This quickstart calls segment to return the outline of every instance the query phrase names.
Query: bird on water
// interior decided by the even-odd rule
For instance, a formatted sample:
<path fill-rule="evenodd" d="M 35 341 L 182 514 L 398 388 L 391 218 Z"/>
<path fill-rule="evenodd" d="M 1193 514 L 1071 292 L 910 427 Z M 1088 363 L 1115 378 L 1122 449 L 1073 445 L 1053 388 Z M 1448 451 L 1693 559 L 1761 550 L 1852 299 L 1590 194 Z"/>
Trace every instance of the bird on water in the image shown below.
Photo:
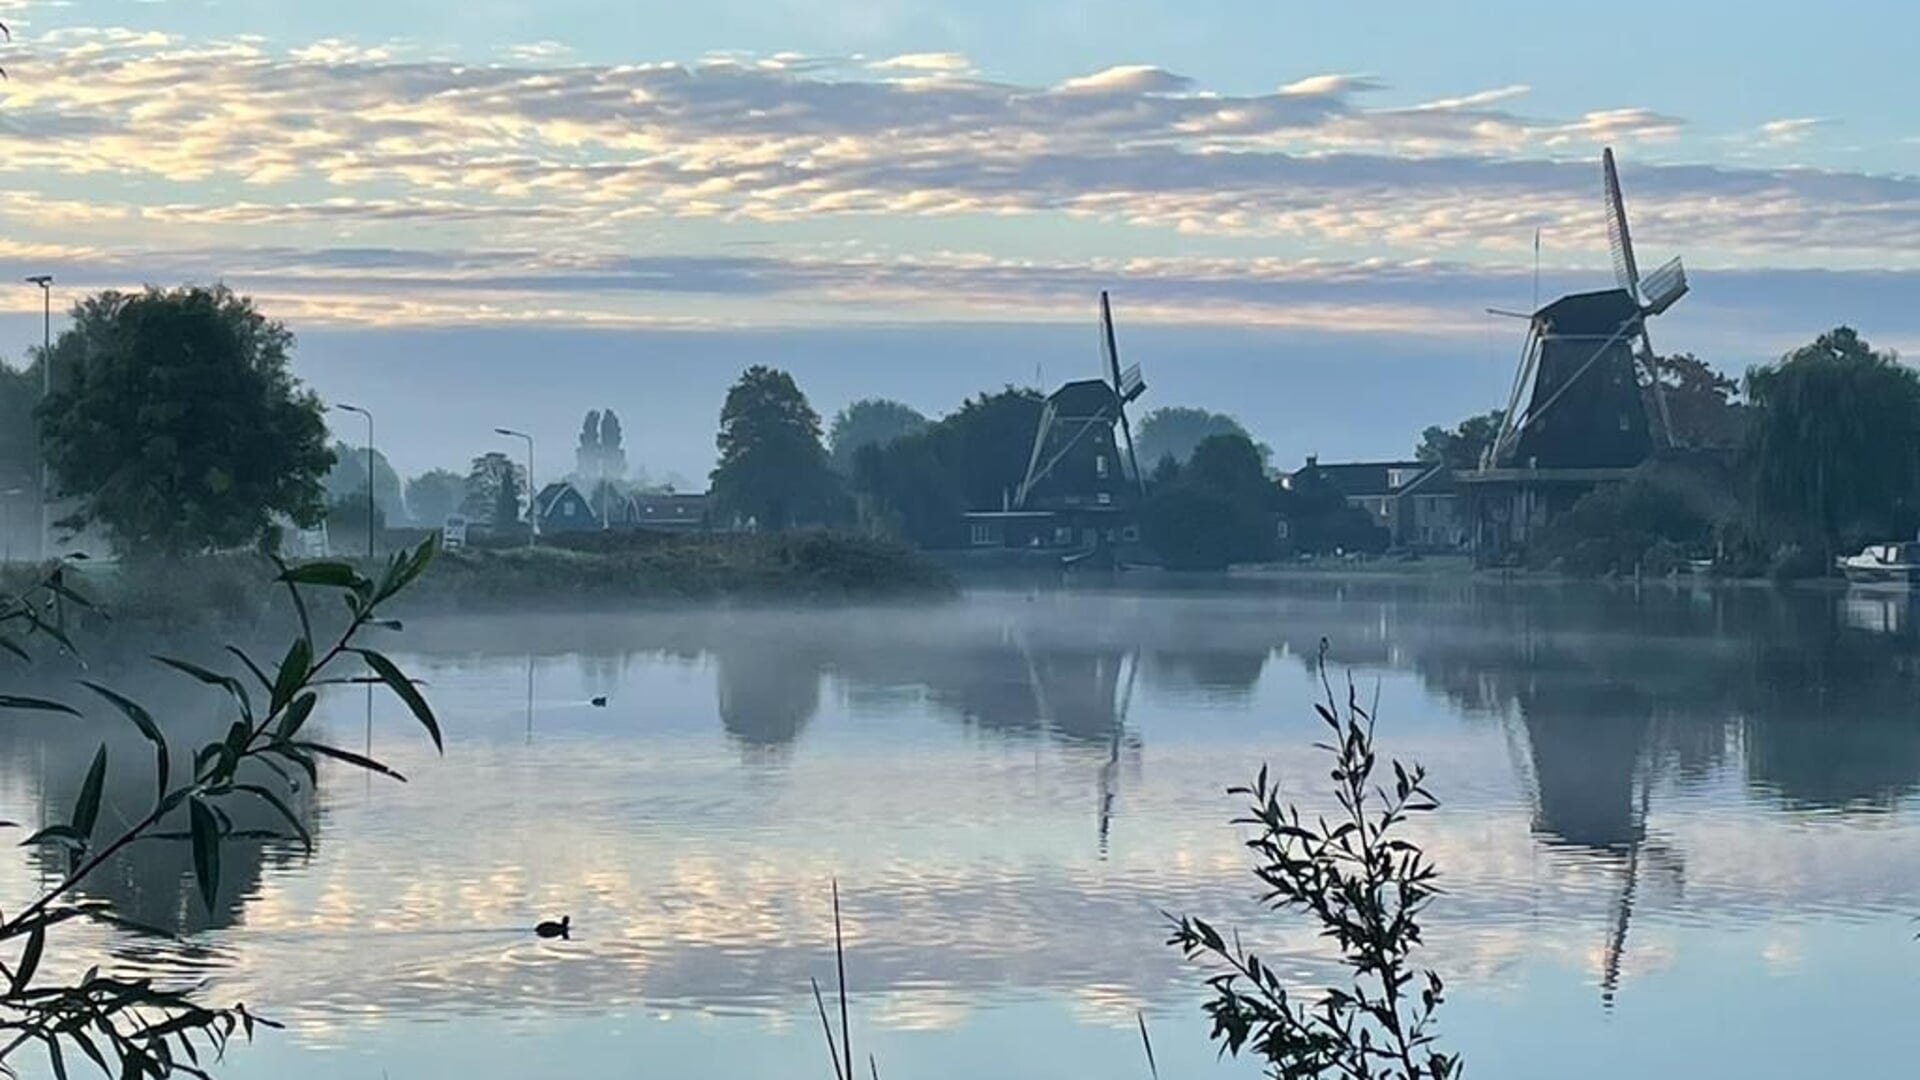
<path fill-rule="evenodd" d="M 598 696 L 591 699 L 590 704 L 595 707 L 606 707 L 609 699 L 605 696 Z"/>
<path fill-rule="evenodd" d="M 564 916 L 558 922 L 550 921 L 543 921 L 536 926 L 535 931 L 539 937 L 549 939 L 553 938 L 570 939 L 570 916 Z"/>

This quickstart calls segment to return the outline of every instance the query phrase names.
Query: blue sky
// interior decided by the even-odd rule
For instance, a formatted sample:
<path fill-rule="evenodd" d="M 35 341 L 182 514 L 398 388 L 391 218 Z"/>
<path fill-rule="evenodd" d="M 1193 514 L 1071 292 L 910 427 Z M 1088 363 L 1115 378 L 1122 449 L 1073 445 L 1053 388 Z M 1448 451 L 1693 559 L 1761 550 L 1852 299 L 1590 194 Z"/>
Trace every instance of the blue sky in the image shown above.
<path fill-rule="evenodd" d="M 720 391 L 746 361 L 789 363 L 824 413 L 871 392 L 940 412 L 967 390 L 1093 369 L 1093 297 L 1109 287 L 1156 404 L 1199 404 L 1240 414 L 1282 457 L 1402 454 L 1422 426 L 1500 402 L 1518 342 L 1481 309 L 1527 303 L 1533 230 L 1541 229 L 1546 290 L 1602 286 L 1608 278 L 1597 159 L 1604 144 L 1618 152 L 1644 266 L 1684 252 L 1696 292 L 1655 326 L 1655 343 L 1741 370 L 1842 321 L 1889 347 L 1920 345 L 1920 122 L 1920 78 L 1905 54 L 1920 36 L 1920 7 L 1890 3 L 1656 4 L 1571 5 L 1037 0 L 708 0 L 704 3 L 193 0 L 0 0 L 15 33 L 0 90 L 0 275 L 55 272 L 62 304 L 93 288 L 225 278 L 301 334 L 300 373 L 326 395 L 376 406 L 403 471 L 466 461 L 498 422 L 527 427 L 558 449 L 590 406 L 653 415 L 633 454 L 657 474 L 705 472 Z M 0 355 L 16 354 L 38 329 L 26 289 L 0 294 Z M 460 398 L 420 400 L 452 379 Z"/>

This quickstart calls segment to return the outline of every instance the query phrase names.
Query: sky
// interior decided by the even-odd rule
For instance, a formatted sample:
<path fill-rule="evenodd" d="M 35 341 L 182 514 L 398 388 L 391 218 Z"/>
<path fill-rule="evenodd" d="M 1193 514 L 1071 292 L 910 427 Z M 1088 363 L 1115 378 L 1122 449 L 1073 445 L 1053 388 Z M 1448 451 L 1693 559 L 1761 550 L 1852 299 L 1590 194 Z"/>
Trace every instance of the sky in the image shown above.
<path fill-rule="evenodd" d="M 695 5 L 569 0 L 0 0 L 14 39 L 0 54 L 0 282 L 52 272 L 56 311 L 99 289 L 226 280 L 299 335 L 296 372 L 324 397 L 373 409 L 378 443 L 404 473 L 456 466 L 500 444 L 496 425 L 534 432 L 543 476 L 567 466 L 582 413 L 612 406 L 626 421 L 629 457 L 654 477 L 703 482 L 724 389 L 751 362 L 788 367 L 824 416 L 862 396 L 895 397 L 936 416 L 977 390 L 1097 375 L 1096 297 L 1111 290 L 1124 361 L 1141 363 L 1150 389 L 1137 406 L 1192 405 L 1232 412 L 1287 461 L 1405 455 L 1423 427 L 1503 405 L 1521 347 L 1521 324 L 1484 311 L 1532 303 L 1537 229 L 1542 297 L 1611 284 L 1598 157 L 1615 147 L 1642 267 L 1684 254 L 1694 291 L 1652 327 L 1658 349 L 1692 352 L 1735 374 L 1845 322 L 1882 347 L 1920 348 L 1920 117 L 1918 4 L 1886 2 L 1618 3 L 1593 5 L 1205 0 L 709 0 Z M 40 335 L 37 289 L 0 287 L 0 355 L 19 357 Z M 358 417 L 341 415 L 340 435 L 363 439 Z"/>

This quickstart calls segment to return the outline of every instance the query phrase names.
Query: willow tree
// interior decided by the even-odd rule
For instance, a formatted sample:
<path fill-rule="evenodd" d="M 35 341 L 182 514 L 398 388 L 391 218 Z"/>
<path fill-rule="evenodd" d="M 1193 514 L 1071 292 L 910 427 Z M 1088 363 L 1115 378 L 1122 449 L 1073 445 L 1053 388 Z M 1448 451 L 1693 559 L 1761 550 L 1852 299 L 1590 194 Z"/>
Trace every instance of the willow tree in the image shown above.
<path fill-rule="evenodd" d="M 1753 412 L 1748 444 L 1760 512 L 1777 527 L 1808 540 L 1817 540 L 1830 558 L 1840 543 L 1914 528 L 1920 513 L 1920 376 L 1899 362 L 1893 351 L 1876 351 L 1853 330 L 1842 326 L 1787 354 L 1780 362 L 1754 369 L 1746 378 L 1746 393 Z"/>

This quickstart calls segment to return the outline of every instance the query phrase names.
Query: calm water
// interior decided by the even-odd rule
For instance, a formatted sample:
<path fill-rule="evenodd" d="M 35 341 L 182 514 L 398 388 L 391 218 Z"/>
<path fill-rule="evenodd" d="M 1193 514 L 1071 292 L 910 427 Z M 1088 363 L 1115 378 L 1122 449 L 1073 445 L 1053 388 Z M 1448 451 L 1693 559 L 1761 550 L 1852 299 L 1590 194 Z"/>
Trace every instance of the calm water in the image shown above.
<path fill-rule="evenodd" d="M 1254 1076 L 1247 1065 L 1216 1062 L 1196 1007 L 1200 976 L 1163 945 L 1162 908 L 1231 921 L 1303 979 L 1326 971 L 1310 929 L 1253 908 L 1226 786 L 1268 761 L 1288 783 L 1316 785 L 1313 654 L 1324 634 L 1337 666 L 1379 699 L 1383 750 L 1427 764 L 1446 808 L 1418 826 L 1451 891 L 1434 909 L 1426 959 L 1453 987 L 1441 1031 L 1475 1077 L 1794 1076 L 1866 1071 L 1920 999 L 1920 832 L 1910 798 L 1920 781 L 1920 650 L 1905 601 L 1699 592 L 1301 583 L 1191 592 L 987 592 L 925 611 L 422 619 L 389 644 L 406 669 L 428 680 L 449 741 L 440 760 L 394 706 L 342 690 L 321 718 L 332 740 L 372 747 L 411 777 L 406 786 L 334 772 L 304 802 L 319 848 L 255 845 L 230 851 L 220 911 L 210 920 L 192 897 L 184 844 L 145 844 L 91 887 L 130 917 L 189 933 L 189 947 L 127 936 L 92 939 L 125 967 L 212 980 L 216 998 L 240 998 L 291 1027 L 231 1056 L 227 1077 L 830 1076 L 807 979 L 832 983 L 830 878 L 844 891 L 856 1051 L 892 1078 L 1147 1076 L 1134 1014 L 1145 1011 L 1164 1077 Z M 0 730 L 0 811 L 70 806 L 98 732 L 10 720 Z M 116 730 L 108 821 L 151 799 L 145 753 Z M 222 723 L 192 685 L 114 675 L 179 714 Z M 0 864 L 0 896 L 20 897 L 41 871 L 23 855 Z M 526 928 L 567 912 L 574 941 L 540 942 Z"/>

